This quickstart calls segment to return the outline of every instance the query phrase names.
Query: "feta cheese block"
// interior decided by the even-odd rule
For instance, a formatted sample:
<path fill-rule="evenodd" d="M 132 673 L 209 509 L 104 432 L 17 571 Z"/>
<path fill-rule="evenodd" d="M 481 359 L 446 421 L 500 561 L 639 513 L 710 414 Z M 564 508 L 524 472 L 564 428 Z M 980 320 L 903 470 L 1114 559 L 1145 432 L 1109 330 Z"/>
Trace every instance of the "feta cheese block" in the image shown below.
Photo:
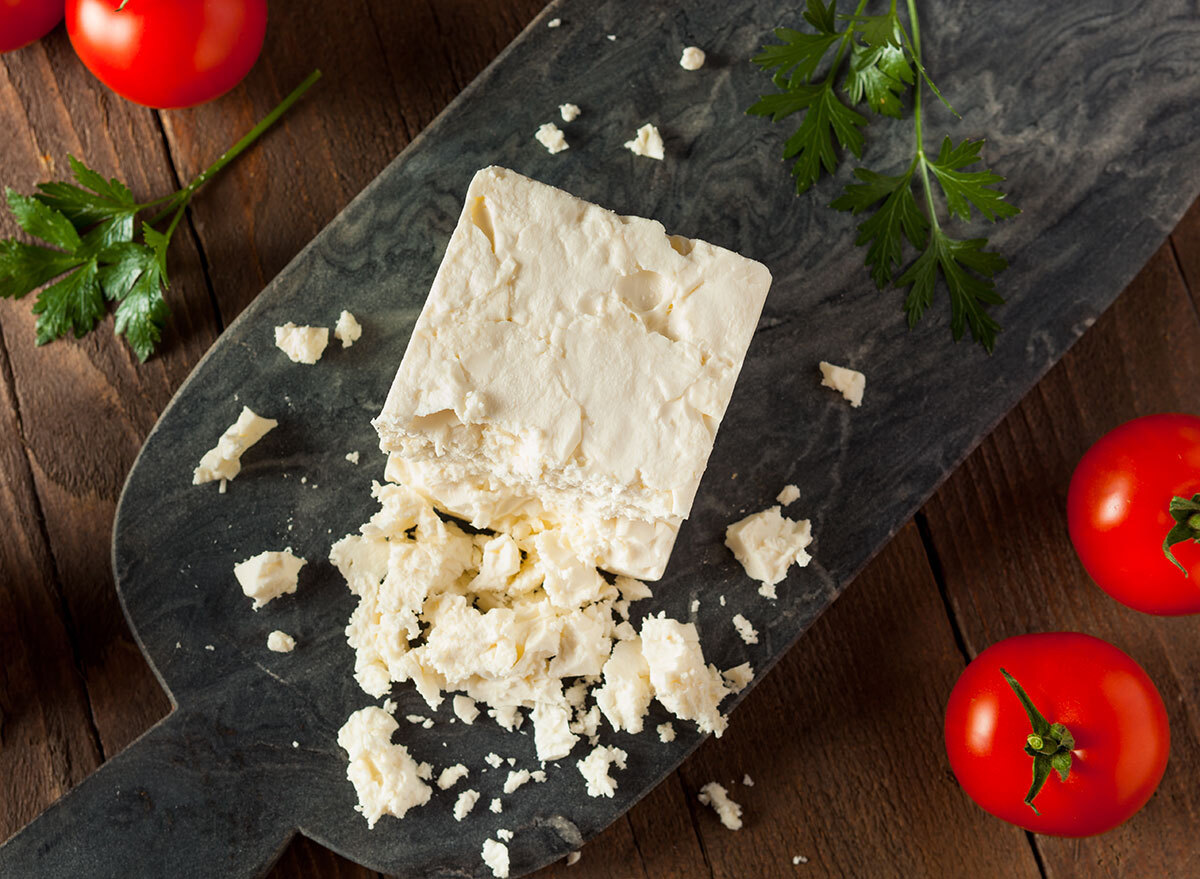
<path fill-rule="evenodd" d="M 290 321 L 283 325 L 275 327 L 275 344 L 281 350 L 294 362 L 312 366 L 319 360 L 328 344 L 329 330 L 325 327 L 297 326 Z"/>
<path fill-rule="evenodd" d="M 306 564 L 306 560 L 295 556 L 289 547 L 283 551 L 266 551 L 235 565 L 234 573 L 245 595 L 253 600 L 252 609 L 257 610 L 280 595 L 293 593 L 297 590 L 299 570 Z"/>
<path fill-rule="evenodd" d="M 219 480 L 223 492 L 226 481 L 234 479 L 241 471 L 241 458 L 245 452 L 278 425 L 278 421 L 259 416 L 248 407 L 244 406 L 235 423 L 225 430 L 214 448 L 204 454 L 193 474 L 193 484 L 197 485 Z"/>
<path fill-rule="evenodd" d="M 774 586 L 785 578 L 788 570 L 793 563 L 804 568 L 812 559 L 806 549 L 813 542 L 810 520 L 792 520 L 783 516 L 780 507 L 776 505 L 735 522 L 727 528 L 725 542 L 750 577 L 761 582 L 760 594 L 772 599 L 776 597 Z"/>
<path fill-rule="evenodd" d="M 478 172 L 381 414 L 373 421 L 389 459 L 387 479 L 405 484 L 476 527 L 509 530 L 524 518 L 562 531 L 574 557 L 612 572 L 652 580 L 662 575 L 680 523 L 688 514 L 770 285 L 770 273 L 763 265 L 702 241 L 671 236 L 654 220 L 624 217 L 507 170 L 495 166 Z"/>
<path fill-rule="evenodd" d="M 396 720 L 380 708 L 368 707 L 352 713 L 338 733 L 338 745 L 347 752 L 349 759 L 347 776 L 354 786 L 359 800 L 356 810 L 362 813 L 371 829 L 385 813 L 401 819 L 412 808 L 424 805 L 430 798 L 432 789 L 421 780 L 421 769 L 403 745 L 393 744 L 391 738 L 398 728 Z"/>
<path fill-rule="evenodd" d="M 865 375 L 861 372 L 822 361 L 818 364 L 822 375 L 822 386 L 839 391 L 850 404 L 852 408 L 859 408 L 862 403 L 865 387 Z"/>
<path fill-rule="evenodd" d="M 664 143 L 660 132 L 653 124 L 647 123 L 637 130 L 635 138 L 624 143 L 624 147 L 636 155 L 659 160 L 664 159 L 665 155 Z"/>

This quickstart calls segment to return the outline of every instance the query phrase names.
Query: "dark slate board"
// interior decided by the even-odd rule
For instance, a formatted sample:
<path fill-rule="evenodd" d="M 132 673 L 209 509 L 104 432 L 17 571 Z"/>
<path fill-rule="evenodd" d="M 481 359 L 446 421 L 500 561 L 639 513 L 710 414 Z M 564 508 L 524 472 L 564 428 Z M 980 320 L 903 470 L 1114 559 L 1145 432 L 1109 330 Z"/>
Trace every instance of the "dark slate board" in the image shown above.
<path fill-rule="evenodd" d="M 358 814 L 335 733 L 350 712 L 371 702 L 351 680 L 352 656 L 341 631 L 355 602 L 325 559 L 332 540 L 356 528 L 374 509 L 367 492 L 384 464 L 368 421 L 379 409 L 475 170 L 496 162 L 625 213 L 655 217 L 675 232 L 710 240 L 767 263 L 776 281 L 693 511 L 650 608 L 697 621 L 707 656 L 723 668 L 749 659 L 761 674 L 786 650 L 963 457 L 1081 334 L 1144 264 L 1200 188 L 1200 106 L 1194 98 L 1200 63 L 1200 26 L 1190 2 L 1066 4 L 926 2 L 926 57 L 964 118 L 934 112 L 930 131 L 988 137 L 987 162 L 1006 175 L 1023 216 L 995 230 L 994 240 L 1013 262 L 1000 284 L 1010 303 L 998 312 L 1006 328 L 992 358 L 971 343 L 952 344 L 942 300 L 914 332 L 905 328 L 898 292 L 876 293 L 852 244 L 852 219 L 824 208 L 840 184 L 830 180 L 798 199 L 778 158 L 785 130 L 741 115 L 767 81 L 745 61 L 781 17 L 770 3 L 722 0 L 669 8 L 636 0 L 569 0 L 555 4 L 281 274 L 212 349 L 163 415 L 130 477 L 118 515 L 113 554 L 119 590 L 143 648 L 178 708 L 0 849 L 0 874 L 7 876 L 251 876 L 263 872 L 297 830 L 376 870 L 407 876 L 486 876 L 479 847 L 498 827 L 512 828 L 513 875 L 539 867 L 596 834 L 676 766 L 700 741 L 682 722 L 675 745 L 660 745 L 655 734 L 602 736 L 631 754 L 615 800 L 587 799 L 572 760 L 550 768 L 550 781 L 507 796 L 502 816 L 486 811 L 508 768 L 481 773 L 487 751 L 533 765 L 532 737 L 507 734 L 489 722 L 450 725 L 446 709 L 429 732 L 402 722 L 402 737 L 416 757 L 440 767 L 463 760 L 484 797 L 471 819 L 452 822 L 453 790 L 399 822 L 385 817 L 372 833 Z M 762 600 L 720 543 L 724 526 L 744 512 L 766 506 L 786 481 L 802 486 L 795 510 L 814 519 L 816 562 L 782 584 L 777 605 Z M 192 467 L 244 403 L 282 422 L 252 453 L 227 495 L 189 485 Z M 252 614 L 230 573 L 233 562 L 286 544 L 308 559 L 299 592 Z M 290 364 L 272 345 L 272 326 L 285 321 L 330 325 L 344 306 L 362 317 L 365 335 L 349 352 L 334 346 L 314 369 Z M 817 383 L 821 358 L 865 369 L 866 404 L 857 412 Z M 550 157 L 531 138 L 564 100 L 580 104 L 584 115 L 565 128 L 572 149 Z M 898 163 L 910 136 L 907 124 L 873 126 L 866 157 L 875 167 Z M 669 155 L 663 163 L 635 157 L 620 147 L 648 119 L 663 130 Z M 268 653 L 265 635 L 277 626 L 298 637 L 294 655 Z M 689 74 L 676 61 L 687 43 L 708 48 L 708 66 Z M 744 646 L 729 621 L 740 610 L 760 629 L 759 644 Z M 399 715 L 429 712 L 410 688 L 398 688 Z M 364 455 L 357 468 L 343 459 L 353 449 Z"/>

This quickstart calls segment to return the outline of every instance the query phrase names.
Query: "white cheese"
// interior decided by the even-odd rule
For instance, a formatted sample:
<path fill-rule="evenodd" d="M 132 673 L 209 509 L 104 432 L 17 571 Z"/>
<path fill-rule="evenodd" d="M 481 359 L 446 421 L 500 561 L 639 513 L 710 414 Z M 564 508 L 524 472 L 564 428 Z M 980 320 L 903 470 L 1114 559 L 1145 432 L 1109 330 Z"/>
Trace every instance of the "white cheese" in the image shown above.
<path fill-rule="evenodd" d="M 501 799 L 497 797 L 492 799 L 489 806 L 489 811 L 496 814 L 501 814 L 503 807 Z"/>
<path fill-rule="evenodd" d="M 561 26 L 562 22 L 561 18 L 553 18 L 546 24 L 550 28 L 557 28 Z"/>
<path fill-rule="evenodd" d="M 370 829 L 385 813 L 401 819 L 411 809 L 427 803 L 433 791 L 418 776 L 418 767 L 403 745 L 393 744 L 390 737 L 399 727 L 393 717 L 377 707 L 368 707 L 352 713 L 338 733 L 338 745 L 347 752 L 349 759 L 347 776 L 354 786 L 359 800 L 358 810 L 364 815 Z"/>
<path fill-rule="evenodd" d="M 701 803 L 709 806 L 715 811 L 721 822 L 728 830 L 739 830 L 744 825 L 741 818 L 742 807 L 728 797 L 726 789 L 717 782 L 710 782 L 702 787 L 698 797 Z"/>
<path fill-rule="evenodd" d="M 498 768 L 504 761 L 499 755 L 493 752 L 491 752 L 484 757 L 486 763 L 493 768 Z"/>
<path fill-rule="evenodd" d="M 328 344 L 329 330 L 325 327 L 297 326 L 289 321 L 283 325 L 275 327 L 275 345 L 294 362 L 309 365 L 313 365 L 319 360 Z"/>
<path fill-rule="evenodd" d="M 751 665 L 747 662 L 726 670 L 722 672 L 722 676 L 729 688 L 734 693 L 739 693 L 754 680 L 754 671 Z"/>
<path fill-rule="evenodd" d="M 718 738 L 727 726 L 727 720 L 719 711 L 719 704 L 729 694 L 715 666 L 705 664 L 695 625 L 690 623 L 685 624 L 665 617 L 664 613 L 644 619 L 641 631 L 642 651 L 648 666 L 650 681 L 658 701 L 679 718 L 694 720 L 702 731 L 714 733 Z"/>
<path fill-rule="evenodd" d="M 611 656 L 603 667 L 604 686 L 594 691 L 597 705 L 612 726 L 614 730 L 640 734 L 643 728 L 643 720 L 653 696 L 649 668 L 642 654 L 640 639 L 622 641 L 614 646 Z"/>
<path fill-rule="evenodd" d="M 660 132 L 653 124 L 647 123 L 638 129 L 635 138 L 624 143 L 624 147 L 637 155 L 663 161 L 665 154 L 664 143 Z"/>
<path fill-rule="evenodd" d="M 501 828 L 496 831 L 496 838 L 505 842 L 511 841 L 514 835 L 511 830 Z"/>
<path fill-rule="evenodd" d="M 469 775 L 469 769 L 464 765 L 460 763 L 448 767 L 441 772 L 437 780 L 437 785 L 440 790 L 447 790 L 453 786 L 460 780 Z"/>
<path fill-rule="evenodd" d="M 463 211 L 376 426 L 389 460 L 387 479 L 404 483 L 475 527 L 509 531 L 523 519 L 563 531 L 578 557 L 615 573 L 656 579 L 662 574 L 679 525 L 689 511 L 770 284 L 765 266 L 703 242 L 668 236 L 658 222 L 618 215 L 501 168 L 487 168 L 474 176 Z"/>
<path fill-rule="evenodd" d="M 306 560 L 295 556 L 289 547 L 282 551 L 267 551 L 234 565 L 234 573 L 245 595 L 253 600 L 253 609 L 257 610 L 280 595 L 293 593 L 297 590 L 299 570 L 306 564 Z"/>
<path fill-rule="evenodd" d="M 792 857 L 792 865 L 798 865 L 807 864 L 809 860 L 806 856 L 801 855 L 797 855 Z"/>
<path fill-rule="evenodd" d="M 576 104 L 570 103 L 564 103 L 559 106 L 560 114 L 564 122 L 572 122 L 581 115 L 581 110 Z"/>
<path fill-rule="evenodd" d="M 296 643 L 294 637 L 280 630 L 275 630 L 268 634 L 267 644 L 268 649 L 274 652 L 285 653 L 289 653 L 293 651 Z"/>
<path fill-rule="evenodd" d="M 747 787 L 754 787 L 754 782 L 749 774 L 744 774 L 742 784 Z"/>
<path fill-rule="evenodd" d="M 581 853 L 578 851 L 572 851 L 566 857 L 565 862 L 567 866 L 572 866 L 577 863 L 578 863 L 581 858 Z"/>
<path fill-rule="evenodd" d="M 853 408 L 861 407 L 865 386 L 865 375 L 858 371 L 838 366 L 822 361 L 819 365 L 822 376 L 822 386 L 831 388 L 840 392 Z"/>
<path fill-rule="evenodd" d="M 507 846 L 501 842 L 489 838 L 483 843 L 482 852 L 483 861 L 491 870 L 496 879 L 507 879 L 510 869 L 509 854 Z"/>
<path fill-rule="evenodd" d="M 679 63 L 684 70 L 694 71 L 699 69 L 704 65 L 706 58 L 706 53 L 700 48 L 694 46 L 684 47 Z"/>
<path fill-rule="evenodd" d="M 343 348 L 350 348 L 362 335 L 362 326 L 351 312 L 344 310 L 340 314 L 334 329 L 334 338 L 340 340 Z"/>
<path fill-rule="evenodd" d="M 779 493 L 776 499 L 781 506 L 788 506 L 800 497 L 800 490 L 795 484 L 787 484 Z"/>
<path fill-rule="evenodd" d="M 453 710 L 456 716 L 465 723 L 469 725 L 473 724 L 475 719 L 479 716 L 480 712 L 476 705 L 475 700 L 466 695 L 456 695 L 453 699 L 452 704 Z"/>
<path fill-rule="evenodd" d="M 556 154 L 570 148 L 563 133 L 553 122 L 542 124 L 535 134 L 535 139 L 546 148 L 549 153 Z"/>
<path fill-rule="evenodd" d="M 742 614 L 738 614 L 733 617 L 732 621 L 734 626 L 742 640 L 748 645 L 758 644 L 758 633 L 750 622 Z"/>
<path fill-rule="evenodd" d="M 615 781 L 609 774 L 610 767 L 616 765 L 620 770 L 626 767 L 627 753 L 619 748 L 602 746 L 596 746 L 586 758 L 577 761 L 577 767 L 587 783 L 587 794 L 591 797 L 605 796 L 610 798 L 614 796 L 617 785 Z"/>
<path fill-rule="evenodd" d="M 514 792 L 531 779 L 531 773 L 527 770 L 522 769 L 518 770 L 510 771 L 503 786 L 503 794 L 510 794 Z"/>
<path fill-rule="evenodd" d="M 218 480 L 222 483 L 222 491 L 226 481 L 234 479 L 241 472 L 241 456 L 267 433 L 278 425 L 278 421 L 260 417 L 248 407 L 243 407 L 238 419 L 222 434 L 215 447 L 204 454 L 193 475 L 193 484 L 197 485 Z"/>
<path fill-rule="evenodd" d="M 353 464 L 358 465 L 360 458 L 360 451 L 352 451 L 344 456 L 345 460 Z"/>
<path fill-rule="evenodd" d="M 813 542 L 810 520 L 795 521 L 781 515 L 780 506 L 772 506 L 765 510 L 748 516 L 729 526 L 726 530 L 725 543 L 751 578 L 758 580 L 767 588 L 767 597 L 774 597 L 774 585 L 783 580 L 792 564 L 805 567 L 812 559 L 805 549 Z"/>
<path fill-rule="evenodd" d="M 480 793 L 476 790 L 472 789 L 461 791 L 456 801 L 454 808 L 453 816 L 455 820 L 461 822 L 473 809 L 480 797 Z"/>
<path fill-rule="evenodd" d="M 656 727 L 660 742 L 666 744 L 674 741 L 676 737 L 676 733 L 672 724 L 668 723 L 661 724 Z"/>

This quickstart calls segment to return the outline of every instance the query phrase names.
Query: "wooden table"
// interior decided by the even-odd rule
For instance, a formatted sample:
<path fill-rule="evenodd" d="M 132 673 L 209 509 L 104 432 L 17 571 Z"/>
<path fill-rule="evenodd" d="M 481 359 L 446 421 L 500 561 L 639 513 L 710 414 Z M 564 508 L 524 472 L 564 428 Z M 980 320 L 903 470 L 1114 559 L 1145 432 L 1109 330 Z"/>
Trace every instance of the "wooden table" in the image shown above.
<path fill-rule="evenodd" d="M 1117 605 L 1092 585 L 1071 550 L 1063 512 L 1072 465 L 1095 438 L 1127 418 L 1163 410 L 1200 410 L 1200 207 L 1197 203 L 1117 302 L 946 483 L 738 710 L 724 739 L 709 742 L 671 778 L 585 850 L 579 865 L 550 867 L 541 875 L 570 877 L 797 876 L 1179 877 L 1200 875 L 1200 621 L 1146 617 Z M 61 29 L 39 44 L 0 58 L 0 182 L 22 191 L 66 175 L 69 152 L 128 182 L 139 198 L 163 195 L 205 167 L 317 65 L 327 79 L 268 139 L 203 192 L 171 253 L 173 320 L 162 353 L 143 366 L 111 334 L 111 320 L 89 338 L 34 348 L 30 302 L 0 301 L 0 690 L 0 839 L 5 838 L 170 710 L 169 702 L 130 637 L 115 597 L 109 565 L 110 530 L 118 493 L 139 446 L 172 393 L 226 324 L 540 10 L 541 0 L 357 0 L 337 4 L 297 0 L 275 4 L 264 55 L 243 85 L 212 105 L 161 114 L 126 103 L 97 83 L 77 61 Z M 1141 662 L 1162 690 L 1173 728 L 1172 760 L 1159 792 L 1129 824 L 1096 840 L 1036 838 L 986 816 L 957 788 L 941 744 L 941 710 L 956 676 L 975 653 L 1009 635 L 1060 629 L 1087 631 L 1114 642 Z M 369 873 L 298 837 L 271 876 L 365 877 Z M 729 833 L 695 797 L 701 784 L 723 782 L 746 810 L 746 828 Z M 5 215 L 0 236 L 15 231 Z"/>

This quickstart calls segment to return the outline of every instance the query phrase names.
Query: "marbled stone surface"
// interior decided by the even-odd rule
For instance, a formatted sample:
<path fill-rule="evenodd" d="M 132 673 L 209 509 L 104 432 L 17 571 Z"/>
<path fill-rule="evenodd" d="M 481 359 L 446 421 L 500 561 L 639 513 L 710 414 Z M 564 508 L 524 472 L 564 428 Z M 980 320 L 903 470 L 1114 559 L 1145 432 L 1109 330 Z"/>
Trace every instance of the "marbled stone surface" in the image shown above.
<path fill-rule="evenodd" d="M 251 876 L 262 872 L 297 830 L 375 869 L 404 876 L 487 876 L 479 847 L 498 828 L 512 829 L 513 876 L 562 856 L 608 824 L 682 760 L 700 741 L 684 722 L 675 744 L 607 732 L 601 738 L 631 755 L 615 799 L 590 799 L 571 758 L 549 768 L 550 781 L 506 795 L 500 816 L 486 811 L 509 767 L 483 772 L 489 750 L 534 769 L 533 740 L 486 722 L 452 724 L 447 704 L 430 731 L 401 721 L 401 738 L 420 761 L 469 764 L 483 803 L 462 825 L 452 820 L 453 789 L 400 822 L 385 817 L 372 832 L 357 813 L 335 732 L 350 712 L 371 702 L 351 679 L 353 657 L 341 632 L 355 601 L 326 559 L 331 541 L 356 528 L 374 509 L 368 489 L 384 467 L 369 420 L 380 408 L 475 169 L 499 163 L 624 213 L 655 217 L 675 232 L 712 241 L 767 263 L 776 280 L 697 500 L 655 598 L 638 607 L 696 621 L 709 660 L 724 668 L 748 660 L 763 674 L 959 461 L 1092 322 L 1141 267 L 1200 189 L 1200 107 L 1194 99 L 1200 64 L 1200 25 L 1189 3 L 971 4 L 958 0 L 922 4 L 926 58 L 962 120 L 931 107 L 929 132 L 988 137 L 987 163 L 1003 175 L 1023 215 L 988 232 L 1013 265 L 1000 279 L 1004 331 L 991 358 L 971 342 L 952 343 L 944 297 L 913 332 L 906 328 L 898 291 L 876 292 L 853 245 L 853 219 L 826 209 L 850 168 L 797 199 L 778 155 L 787 130 L 742 114 L 768 81 L 745 61 L 781 19 L 771 3 L 698 1 L 685 5 L 572 0 L 556 3 L 275 280 L 213 348 L 164 414 L 131 474 L 117 519 L 113 557 L 122 601 L 147 655 L 177 705 L 175 712 L 0 849 L 0 876 Z M 770 502 L 787 481 L 803 490 L 790 512 L 813 518 L 815 563 L 781 583 L 777 603 L 762 599 L 720 542 L 725 524 Z M 227 494 L 191 485 L 191 469 L 244 404 L 281 423 L 251 454 Z M 230 573 L 235 561 L 286 545 L 308 559 L 297 592 L 253 613 Z M 286 321 L 332 326 L 343 307 L 360 316 L 365 335 L 347 352 L 335 343 L 316 367 L 293 365 L 273 346 L 272 327 Z M 866 403 L 856 411 L 818 384 L 821 359 L 865 370 Z M 877 169 L 896 165 L 909 146 L 909 127 L 889 121 L 869 128 L 865 161 Z M 663 130 L 668 158 L 659 164 L 620 147 L 647 120 Z M 539 123 L 561 124 L 572 148 L 552 157 L 532 140 Z M 695 44 L 708 50 L 707 66 L 695 73 L 678 68 L 680 48 Z M 266 636 L 277 627 L 297 637 L 292 655 L 267 652 Z M 743 645 L 729 620 L 740 611 L 760 630 L 758 645 Z M 398 715 L 431 713 L 410 688 L 400 687 Z M 556 107 L 569 100 L 584 109 L 580 119 L 563 126 Z M 667 718 L 655 707 L 648 729 Z"/>

